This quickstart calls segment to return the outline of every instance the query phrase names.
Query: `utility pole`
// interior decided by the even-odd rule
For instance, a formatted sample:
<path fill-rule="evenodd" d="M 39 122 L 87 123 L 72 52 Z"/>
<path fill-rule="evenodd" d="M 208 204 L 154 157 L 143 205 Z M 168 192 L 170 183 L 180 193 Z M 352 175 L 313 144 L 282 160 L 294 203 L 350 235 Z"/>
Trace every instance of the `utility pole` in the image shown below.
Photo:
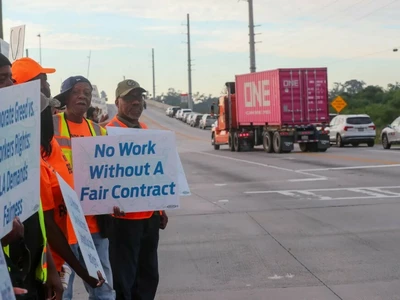
<path fill-rule="evenodd" d="M 87 79 L 89 79 L 90 64 L 91 58 L 91 50 L 90 50 L 88 58 L 88 62 L 87 75 Z"/>
<path fill-rule="evenodd" d="M 155 65 L 154 52 L 154 48 L 152 48 L 152 69 L 153 85 L 153 100 L 156 100 L 155 82 Z"/>
<path fill-rule="evenodd" d="M 0 38 L 3 40 L 4 39 L 3 34 L 3 21 L 2 6 L 2 0 L 0 0 Z"/>
<path fill-rule="evenodd" d="M 40 60 L 40 64 L 42 64 L 42 56 L 41 41 L 41 36 L 40 32 L 37 36 L 39 39 L 39 50 Z"/>
<path fill-rule="evenodd" d="M 192 71 L 191 66 L 192 68 L 191 59 L 191 52 L 190 33 L 190 18 L 188 13 L 187 15 L 187 39 L 188 59 L 188 108 L 193 110 L 192 91 Z"/>
<path fill-rule="evenodd" d="M 255 49 L 255 39 L 254 26 L 253 5 L 253 0 L 248 0 L 248 4 L 249 8 L 248 7 L 249 17 L 249 34 L 250 54 L 250 72 L 252 73 L 256 72 L 256 68 Z"/>

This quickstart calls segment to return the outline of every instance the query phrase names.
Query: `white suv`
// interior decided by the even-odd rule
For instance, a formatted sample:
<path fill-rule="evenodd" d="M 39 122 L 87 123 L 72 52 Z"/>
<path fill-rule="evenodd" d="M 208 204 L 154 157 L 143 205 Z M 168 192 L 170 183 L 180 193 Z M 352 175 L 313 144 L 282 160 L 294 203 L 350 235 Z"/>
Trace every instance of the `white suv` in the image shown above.
<path fill-rule="evenodd" d="M 366 143 L 369 147 L 373 147 L 375 142 L 376 134 L 376 126 L 368 115 L 364 114 L 357 115 L 338 115 L 331 120 L 329 127 L 330 143 L 336 143 L 337 146 L 342 147 L 347 144 L 350 144 L 356 147 L 361 143 Z"/>

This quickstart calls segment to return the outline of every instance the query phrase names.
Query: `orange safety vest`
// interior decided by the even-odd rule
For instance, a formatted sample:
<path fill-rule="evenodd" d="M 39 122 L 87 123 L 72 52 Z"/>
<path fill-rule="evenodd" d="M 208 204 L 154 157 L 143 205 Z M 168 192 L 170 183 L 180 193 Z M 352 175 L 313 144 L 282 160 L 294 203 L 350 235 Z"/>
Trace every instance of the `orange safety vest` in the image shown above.
<path fill-rule="evenodd" d="M 146 212 L 142 212 L 126 213 L 125 216 L 121 217 L 117 217 L 123 219 L 133 219 L 137 220 L 142 219 L 146 219 L 151 218 L 154 212 L 152 211 L 148 211 Z M 121 127 L 128 128 L 128 126 L 118 120 L 117 116 L 116 116 L 105 126 L 116 127 Z M 145 123 L 139 122 L 141 128 L 144 129 L 148 129 L 147 125 Z M 160 214 L 162 213 L 161 211 Z"/>
<path fill-rule="evenodd" d="M 54 137 L 57 141 L 61 148 L 63 153 L 66 157 L 68 161 L 72 167 L 72 154 L 71 139 L 70 134 L 64 112 L 52 116 L 53 117 L 54 133 Z M 86 121 L 91 132 L 92 136 L 102 136 L 107 135 L 107 131 L 96 123 L 88 119 L 84 118 L 84 121 Z"/>

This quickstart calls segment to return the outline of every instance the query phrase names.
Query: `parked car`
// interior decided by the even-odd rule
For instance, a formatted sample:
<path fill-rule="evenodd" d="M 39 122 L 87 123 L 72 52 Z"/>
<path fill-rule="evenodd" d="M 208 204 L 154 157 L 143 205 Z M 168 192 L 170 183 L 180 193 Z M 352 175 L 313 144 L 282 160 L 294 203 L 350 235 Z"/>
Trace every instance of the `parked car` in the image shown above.
<path fill-rule="evenodd" d="M 186 119 L 186 124 L 190 125 L 190 123 L 192 119 L 196 114 L 197 113 L 193 112 L 191 114 L 190 112 Z"/>
<path fill-rule="evenodd" d="M 177 112 L 176 117 L 177 119 L 182 120 L 184 113 L 188 113 L 193 111 L 190 109 L 181 109 Z"/>
<path fill-rule="evenodd" d="M 217 120 L 217 116 L 216 115 L 212 116 L 209 114 L 204 114 L 202 117 L 202 118 L 199 123 L 199 128 L 204 130 L 209 127 L 210 128 L 211 128 L 213 123 Z"/>
<path fill-rule="evenodd" d="M 381 135 L 380 135 L 382 143 L 383 148 L 386 149 L 390 149 L 392 145 L 400 144 L 400 117 L 397 117 L 392 123 L 388 125 L 381 131 Z"/>
<path fill-rule="evenodd" d="M 170 115 L 172 111 L 172 107 L 168 107 L 165 112 L 166 117 L 167 116 L 171 116 Z"/>
<path fill-rule="evenodd" d="M 190 121 L 189 125 L 192 127 L 198 127 L 201 119 L 202 119 L 203 115 L 204 114 L 197 114 L 193 116 Z"/>
<path fill-rule="evenodd" d="M 182 122 L 186 123 L 186 121 L 188 117 L 191 113 L 191 111 L 189 112 L 184 112 L 181 120 Z"/>
<path fill-rule="evenodd" d="M 177 107 L 172 107 L 172 111 L 171 112 L 170 117 L 174 117 L 177 112 L 181 109 L 179 106 L 175 106 Z"/>
<path fill-rule="evenodd" d="M 177 117 L 181 112 L 182 108 L 178 108 L 175 113 L 174 112 L 172 116 L 177 119 L 179 118 Z"/>
<path fill-rule="evenodd" d="M 355 147 L 362 143 L 366 143 L 369 147 L 373 147 L 375 142 L 376 134 L 376 127 L 369 115 L 363 114 L 356 115 L 338 115 L 331 120 L 328 130 L 329 132 L 330 142 L 335 144 L 340 147 L 342 147 L 345 145 L 350 144 Z"/>

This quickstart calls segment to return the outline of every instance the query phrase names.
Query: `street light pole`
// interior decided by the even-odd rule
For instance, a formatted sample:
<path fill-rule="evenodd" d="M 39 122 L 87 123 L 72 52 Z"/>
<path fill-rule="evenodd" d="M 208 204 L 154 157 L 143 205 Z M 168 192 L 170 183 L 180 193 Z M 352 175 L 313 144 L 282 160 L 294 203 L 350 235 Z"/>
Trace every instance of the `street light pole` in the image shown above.
<path fill-rule="evenodd" d="M 40 60 L 40 64 L 42 64 L 42 56 L 41 41 L 41 36 L 40 32 L 37 36 L 39 39 L 39 50 Z"/>
<path fill-rule="evenodd" d="M 256 72 L 256 67 L 255 48 L 255 39 L 254 26 L 253 5 L 253 0 L 248 0 L 248 4 L 249 22 L 249 31 L 250 61 L 250 72 L 252 73 Z"/>
<path fill-rule="evenodd" d="M 0 0 L 0 38 L 3 40 L 4 39 L 3 34 L 3 21 L 2 6 L 2 0 Z"/>

